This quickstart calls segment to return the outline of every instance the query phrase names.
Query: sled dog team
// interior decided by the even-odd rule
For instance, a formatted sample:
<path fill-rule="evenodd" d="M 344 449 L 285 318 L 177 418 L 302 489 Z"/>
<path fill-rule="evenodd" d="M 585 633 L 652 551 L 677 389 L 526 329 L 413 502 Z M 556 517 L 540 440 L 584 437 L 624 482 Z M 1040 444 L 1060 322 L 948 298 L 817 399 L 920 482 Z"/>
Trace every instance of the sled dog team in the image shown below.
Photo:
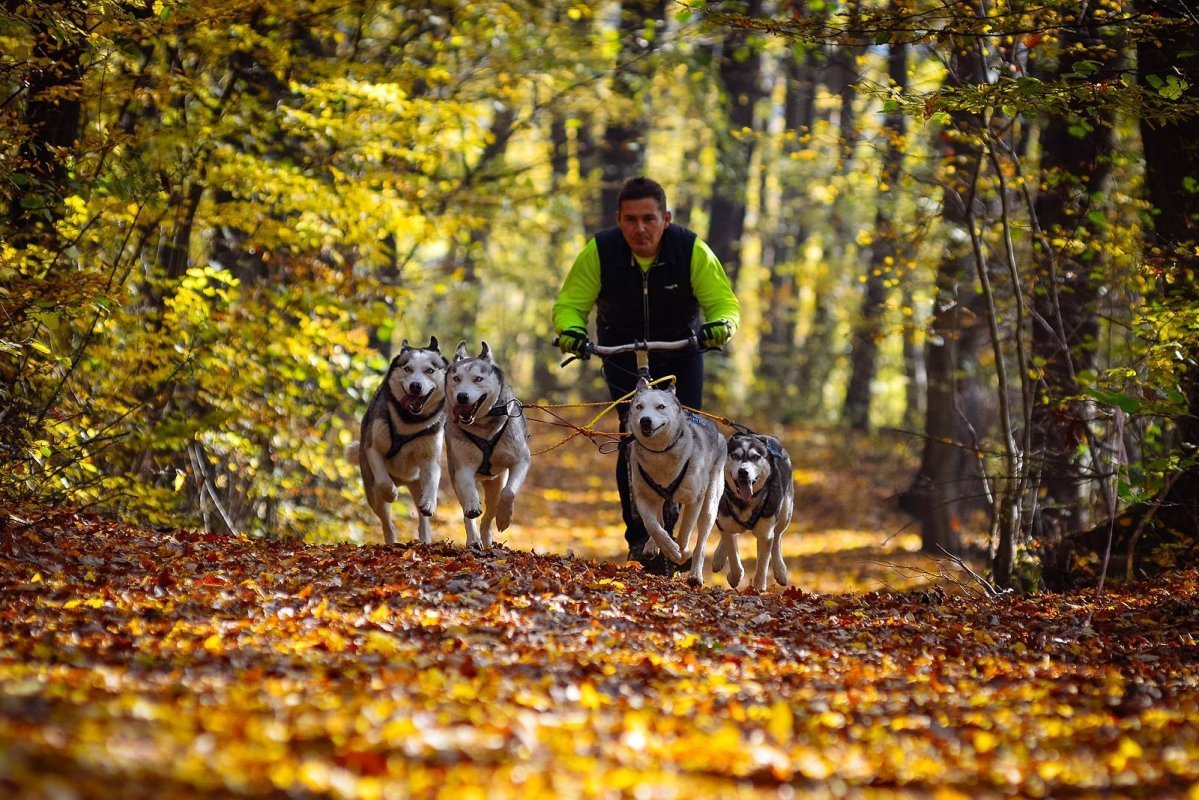
<path fill-rule="evenodd" d="M 442 355 L 435 336 L 426 347 L 413 347 L 405 340 L 363 416 L 359 443 L 350 446 L 349 456 L 358 460 L 368 503 L 381 522 L 385 542 L 395 544 L 397 533 L 389 512 L 401 486 L 406 487 L 418 511 L 417 541 L 431 542 L 430 518 L 436 510 L 442 450 L 446 451 L 451 483 L 463 511 L 467 546 L 492 546 L 492 525 L 503 532 L 512 522 L 514 505 L 530 466 L 529 434 L 522 407 L 484 340 L 478 356 L 469 356 L 465 342 L 459 342 L 451 362 Z M 740 432 L 726 440 L 712 421 L 683 407 L 671 389 L 654 388 L 642 379 L 631 399 L 628 426 L 632 434 L 628 453 L 633 504 L 651 537 L 643 552 L 650 557 L 659 551 L 676 563 L 684 563 L 692 531 L 696 532 L 688 580 L 694 585 L 702 584 L 705 547 L 714 524 L 721 537 L 712 559 L 715 572 L 729 565 L 728 582 L 734 589 L 745 575 L 734 536 L 750 531 L 758 542 L 754 588 L 765 590 L 770 573 L 781 586 L 788 580 L 780 548 L 781 536 L 792 518 L 794 499 L 791 462 L 779 438 Z"/>

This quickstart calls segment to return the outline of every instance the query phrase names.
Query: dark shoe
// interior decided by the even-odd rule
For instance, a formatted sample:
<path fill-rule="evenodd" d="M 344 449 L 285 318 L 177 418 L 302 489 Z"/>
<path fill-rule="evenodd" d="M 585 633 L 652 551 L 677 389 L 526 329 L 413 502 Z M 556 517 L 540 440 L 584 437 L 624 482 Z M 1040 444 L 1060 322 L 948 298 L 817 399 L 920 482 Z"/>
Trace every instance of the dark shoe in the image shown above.
<path fill-rule="evenodd" d="M 639 545 L 635 552 L 631 545 L 627 560 L 640 562 L 645 573 L 669 577 L 680 573 L 689 572 L 692 566 L 692 558 L 688 557 L 681 565 L 669 560 L 661 552 L 647 558 Z"/>

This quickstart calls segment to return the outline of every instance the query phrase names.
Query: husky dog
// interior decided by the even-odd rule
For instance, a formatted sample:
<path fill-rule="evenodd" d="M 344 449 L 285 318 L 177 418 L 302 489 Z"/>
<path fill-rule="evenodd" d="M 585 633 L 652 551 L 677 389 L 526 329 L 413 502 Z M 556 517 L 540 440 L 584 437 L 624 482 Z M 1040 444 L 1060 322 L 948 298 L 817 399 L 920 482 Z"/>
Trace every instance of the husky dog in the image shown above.
<path fill-rule="evenodd" d="M 431 337 L 427 348 L 412 347 L 404 340 L 399 354 L 391 361 L 385 378 L 368 407 L 361 424 L 360 441 L 348 449 L 348 456 L 358 459 L 369 505 L 381 521 L 385 540 L 388 545 L 396 544 L 396 530 L 389 513 L 390 506 L 397 498 L 399 485 L 406 486 L 419 512 L 417 537 L 422 544 L 431 542 L 430 518 L 436 509 L 441 468 L 440 463 L 444 433 L 444 378 L 448 363 L 440 352 L 437 339 Z"/>
<path fill-rule="evenodd" d="M 449 412 L 447 450 L 451 481 L 464 513 L 467 545 L 490 547 L 492 543 L 491 524 L 494 520 L 499 531 L 504 531 L 511 523 L 515 499 L 526 477 L 530 465 L 529 434 L 521 405 L 493 359 L 487 342 L 483 340 L 480 355 L 468 357 L 465 341 L 459 344 L 445 378 L 446 406 Z M 480 486 L 484 494 L 483 508 L 480 503 Z M 475 519 L 481 516 L 481 541 L 479 526 Z"/>
<path fill-rule="evenodd" d="M 729 438 L 724 474 L 725 486 L 719 504 L 716 524 L 722 536 L 713 557 L 713 571 L 721 571 L 727 555 L 730 561 L 728 579 L 730 587 L 737 588 L 744 573 L 737 549 L 736 533 L 750 530 L 757 539 L 757 558 L 753 586 L 759 591 L 766 590 L 768 563 L 779 585 L 787 585 L 787 569 L 781 554 L 781 537 L 793 517 L 794 491 L 791 460 L 777 437 L 740 432 Z"/>
<path fill-rule="evenodd" d="M 641 552 L 649 557 L 661 552 L 674 563 L 683 563 L 692 530 L 698 531 L 688 581 L 694 585 L 702 584 L 704 549 L 714 522 L 720 495 L 726 451 L 723 438 L 712 421 L 683 408 L 672 389 L 652 389 L 644 378 L 639 381 L 631 400 L 627 422 L 633 436 L 628 449 L 630 488 L 635 508 L 651 536 Z M 678 524 L 675 540 L 668 531 Z"/>

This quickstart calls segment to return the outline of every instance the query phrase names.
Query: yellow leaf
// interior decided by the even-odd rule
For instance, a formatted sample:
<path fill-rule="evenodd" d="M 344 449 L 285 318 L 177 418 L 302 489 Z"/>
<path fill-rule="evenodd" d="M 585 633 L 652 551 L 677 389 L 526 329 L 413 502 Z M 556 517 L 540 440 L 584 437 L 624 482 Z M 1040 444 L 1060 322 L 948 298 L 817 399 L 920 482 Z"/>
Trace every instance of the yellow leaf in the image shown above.
<path fill-rule="evenodd" d="M 985 753 L 989 752 L 995 748 L 999 742 L 999 738 L 989 731 L 983 730 L 975 732 L 973 738 L 975 750 L 980 753 Z"/>
<path fill-rule="evenodd" d="M 1125 737 L 1120 740 L 1117 752 L 1109 759 L 1109 764 L 1113 770 L 1118 771 L 1124 770 L 1129 761 L 1139 758 L 1143 755 L 1143 750 L 1137 742 L 1130 738 Z"/>
<path fill-rule="evenodd" d="M 781 700 L 775 702 L 771 708 L 770 717 L 768 728 L 771 735 L 779 744 L 784 744 L 790 741 L 793 733 L 794 718 L 791 707 L 787 702 Z"/>
<path fill-rule="evenodd" d="M 586 681 L 580 685 L 579 689 L 580 693 L 580 705 L 589 710 L 597 710 L 602 704 L 602 698 L 590 681 Z"/>

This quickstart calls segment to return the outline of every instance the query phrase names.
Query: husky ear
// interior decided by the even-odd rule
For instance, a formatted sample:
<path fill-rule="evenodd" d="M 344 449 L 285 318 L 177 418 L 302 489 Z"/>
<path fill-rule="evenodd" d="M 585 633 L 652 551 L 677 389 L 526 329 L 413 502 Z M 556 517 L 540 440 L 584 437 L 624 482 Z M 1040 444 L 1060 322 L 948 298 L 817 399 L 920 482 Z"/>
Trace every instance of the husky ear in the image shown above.
<path fill-rule="evenodd" d="M 431 350 L 440 354 L 439 344 L 437 338 L 434 336 L 430 336 L 429 344 L 426 349 Z"/>
<path fill-rule="evenodd" d="M 460 341 L 455 351 L 454 356 L 455 362 L 460 361 L 469 357 L 466 349 L 466 345 L 465 341 Z"/>
<path fill-rule="evenodd" d="M 406 338 L 402 340 L 401 347 L 401 351 L 411 349 L 410 344 Z"/>
<path fill-rule="evenodd" d="M 648 390 L 650 388 L 649 383 L 644 377 L 638 378 L 638 381 L 635 390 L 636 392 L 640 392 Z"/>
<path fill-rule="evenodd" d="M 488 361 L 493 361 L 490 346 L 485 340 L 481 340 L 481 350 L 479 356 L 481 358 Z"/>

